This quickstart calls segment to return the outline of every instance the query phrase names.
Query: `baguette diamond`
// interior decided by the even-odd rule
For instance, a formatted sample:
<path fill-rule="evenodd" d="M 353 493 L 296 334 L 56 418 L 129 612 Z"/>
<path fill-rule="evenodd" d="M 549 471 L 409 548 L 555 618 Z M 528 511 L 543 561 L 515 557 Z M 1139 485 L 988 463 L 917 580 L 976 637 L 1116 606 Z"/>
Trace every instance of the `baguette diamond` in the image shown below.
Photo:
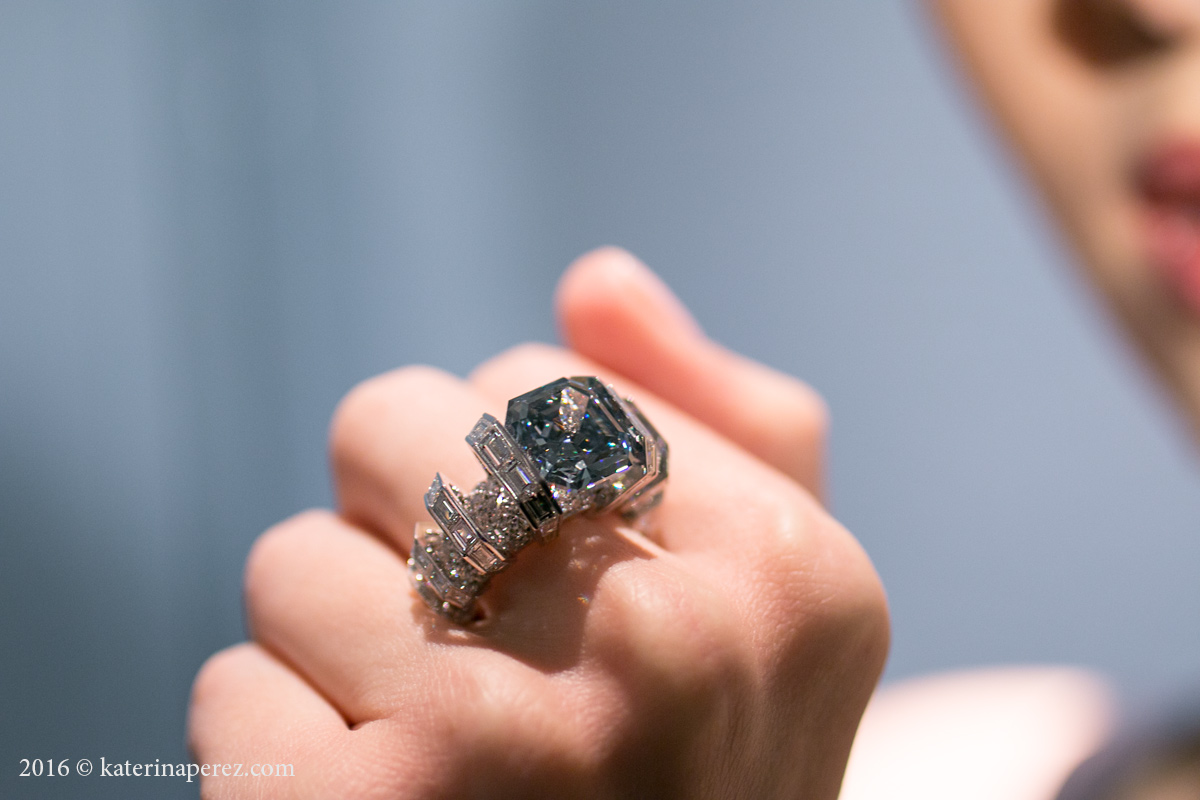
<path fill-rule="evenodd" d="M 465 439 L 489 476 L 465 496 L 438 474 L 426 494 L 424 504 L 437 525 L 418 525 L 409 562 L 410 576 L 417 593 L 433 610 L 459 624 L 474 619 L 477 599 L 495 573 L 505 569 L 518 552 L 534 540 L 545 542 L 556 536 L 562 520 L 579 513 L 599 514 L 613 507 L 632 518 L 657 504 L 667 472 L 667 444 L 632 401 L 622 398 L 595 377 L 561 378 L 510 400 L 504 424 L 485 413 Z"/>

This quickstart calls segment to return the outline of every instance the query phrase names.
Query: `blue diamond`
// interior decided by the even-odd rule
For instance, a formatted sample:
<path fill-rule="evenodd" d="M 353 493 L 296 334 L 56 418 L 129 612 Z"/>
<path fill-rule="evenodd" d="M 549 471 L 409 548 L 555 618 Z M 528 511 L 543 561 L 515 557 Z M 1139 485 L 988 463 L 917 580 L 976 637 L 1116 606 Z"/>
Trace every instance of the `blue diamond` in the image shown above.
<path fill-rule="evenodd" d="M 611 478 L 629 472 L 629 485 L 646 475 L 646 446 L 617 398 L 594 377 L 561 378 L 510 400 L 507 409 L 506 424 L 516 440 L 529 455 L 547 482 L 570 490 L 591 489 Z"/>

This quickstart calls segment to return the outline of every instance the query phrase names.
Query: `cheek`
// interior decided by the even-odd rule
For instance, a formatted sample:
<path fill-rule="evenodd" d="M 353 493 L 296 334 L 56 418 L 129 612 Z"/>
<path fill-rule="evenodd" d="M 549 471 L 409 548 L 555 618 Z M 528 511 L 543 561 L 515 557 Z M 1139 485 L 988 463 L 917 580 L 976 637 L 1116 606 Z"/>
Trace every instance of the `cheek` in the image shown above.
<path fill-rule="evenodd" d="M 1141 206 L 1136 184 L 1137 154 L 1143 150 L 1142 142 L 1150 136 L 1149 94 L 1135 74 L 1109 75 L 1086 64 L 1047 32 L 1031 48 L 1031 58 L 1002 94 L 1000 111 L 1012 138 L 1059 225 L 1081 257 L 1076 261 L 1124 318 L 1146 293 L 1147 274 L 1141 264 Z"/>
<path fill-rule="evenodd" d="M 1045 42 L 1046 51 L 1037 63 L 1042 65 L 1009 91 L 1007 118 L 1018 145 L 1057 216 L 1078 244 L 1089 250 L 1098 244 L 1094 240 L 1107 227 L 1102 221 L 1128 202 L 1129 174 L 1125 140 L 1137 135 L 1126 127 L 1121 87 L 1110 79 L 1090 73 L 1084 66 L 1073 62 L 1068 53 L 1054 51 L 1054 42 Z"/>
<path fill-rule="evenodd" d="M 1007 0 L 1003 3 L 964 2 L 945 2 L 946 21 L 991 108 L 1074 243 L 1090 255 L 1111 250 L 1112 219 L 1120 214 L 1127 178 L 1126 140 L 1137 136 L 1125 128 L 1126 86 L 1085 58 L 1062 29 L 1061 10 L 1073 0 Z"/>

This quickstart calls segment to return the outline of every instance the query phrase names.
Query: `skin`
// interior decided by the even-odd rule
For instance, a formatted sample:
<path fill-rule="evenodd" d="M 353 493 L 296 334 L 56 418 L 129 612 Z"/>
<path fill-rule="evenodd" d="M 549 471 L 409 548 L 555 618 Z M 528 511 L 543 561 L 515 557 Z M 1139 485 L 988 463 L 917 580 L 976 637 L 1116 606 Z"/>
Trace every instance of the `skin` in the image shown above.
<path fill-rule="evenodd" d="M 1193 432 L 1200 436 L 1200 305 L 1181 289 L 1179 276 L 1164 270 L 1146 226 L 1154 208 L 1142 177 L 1146 165 L 1166 144 L 1200 142 L 1200 1 L 1188 0 L 930 0 L 929 4 L 974 86 L 1074 246 L 1083 272 L 1167 387 Z M 856 742 L 843 798 L 1000 798 L 1036 800 L 1052 798 L 1069 772 L 1107 736 L 1112 718 L 1111 694 L 1101 679 L 1076 669 L 1024 668 L 945 675 L 889 688 L 873 701 Z M 1194 797 L 1199 790 L 1193 767 L 1122 788 L 1120 798 Z"/>
<path fill-rule="evenodd" d="M 627 255 L 610 249 L 583 257 L 563 278 L 556 305 L 568 350 L 520 347 L 480 367 L 466 382 L 420 367 L 369 380 L 344 401 L 333 424 L 332 449 L 339 501 L 338 512 L 309 512 L 269 530 L 255 547 L 247 566 L 246 601 L 253 641 L 213 656 L 195 683 L 189 733 L 198 762 L 295 762 L 293 780 L 209 779 L 204 796 L 386 797 L 523 796 L 835 797 L 851 737 L 887 650 L 886 608 L 877 579 L 860 548 L 818 505 L 825 409 L 809 388 L 710 343 L 667 289 Z M 1169 141 L 1200 141 L 1200 2 L 1188 0 L 932 0 L 930 5 L 977 88 L 1080 256 L 1080 265 L 1200 435 L 1200 313 L 1158 265 L 1146 235 L 1148 200 L 1138 175 L 1149 155 Z M 498 414 L 506 397 L 569 374 L 600 374 L 637 399 L 672 444 L 672 484 L 659 518 L 646 536 L 602 520 L 573 522 L 555 547 L 530 551 L 489 591 L 486 624 L 465 632 L 441 624 L 404 593 L 404 559 L 423 489 L 438 468 L 466 486 L 479 475 L 460 439 L 482 409 Z M 1112 701 L 1101 679 L 1060 667 L 959 672 L 894 686 L 874 697 L 855 744 L 842 798 L 1051 798 L 1068 772 L 1108 734 Z M 1131 796 L 1166 797 L 1159 785 L 1130 788 Z"/>
<path fill-rule="evenodd" d="M 1200 440 L 1200 305 L 1181 301 L 1179 285 L 1165 275 L 1146 231 L 1152 204 L 1141 177 L 1154 154 L 1174 143 L 1200 144 L 1200 0 L 931 0 L 930 4 L 979 94 L 1025 165 L 1079 255 L 1078 264 L 1173 395 L 1193 431 Z"/>
<path fill-rule="evenodd" d="M 338 510 L 306 512 L 263 534 L 246 567 L 245 596 L 251 641 L 212 656 L 195 680 L 189 723 L 191 745 L 198 763 L 294 763 L 294 779 L 210 778 L 201 782 L 204 797 L 659 797 L 836 798 L 858 720 L 883 667 L 889 638 L 886 602 L 876 573 L 859 545 L 816 501 L 826 410 L 809 388 L 710 342 L 667 288 L 627 253 L 605 249 L 581 258 L 563 277 L 555 304 L 568 349 L 526 344 L 484 363 L 465 381 L 426 367 L 410 367 L 369 380 L 344 398 L 331 425 L 331 446 Z M 421 497 L 436 470 L 469 487 L 482 473 L 461 438 L 483 411 L 502 416 L 506 399 L 562 375 L 597 374 L 634 398 L 671 444 L 671 476 L 666 498 L 643 534 L 609 517 L 571 520 L 553 545 L 527 549 L 485 594 L 485 621 L 463 630 L 434 617 L 409 591 L 404 567 L 414 523 L 427 517 Z"/>

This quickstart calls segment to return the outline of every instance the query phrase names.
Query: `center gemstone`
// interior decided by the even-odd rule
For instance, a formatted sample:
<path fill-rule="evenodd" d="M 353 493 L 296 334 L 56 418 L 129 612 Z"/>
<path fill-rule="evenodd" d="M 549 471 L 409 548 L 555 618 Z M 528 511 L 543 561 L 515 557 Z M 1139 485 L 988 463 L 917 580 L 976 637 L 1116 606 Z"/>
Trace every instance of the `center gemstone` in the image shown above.
<path fill-rule="evenodd" d="M 644 472 L 646 457 L 645 445 L 635 433 L 627 415 L 607 388 L 595 378 L 563 378 L 509 400 L 505 424 L 518 443 L 532 459 L 546 482 L 571 490 L 592 488 L 606 479 L 625 472 L 636 466 Z"/>

